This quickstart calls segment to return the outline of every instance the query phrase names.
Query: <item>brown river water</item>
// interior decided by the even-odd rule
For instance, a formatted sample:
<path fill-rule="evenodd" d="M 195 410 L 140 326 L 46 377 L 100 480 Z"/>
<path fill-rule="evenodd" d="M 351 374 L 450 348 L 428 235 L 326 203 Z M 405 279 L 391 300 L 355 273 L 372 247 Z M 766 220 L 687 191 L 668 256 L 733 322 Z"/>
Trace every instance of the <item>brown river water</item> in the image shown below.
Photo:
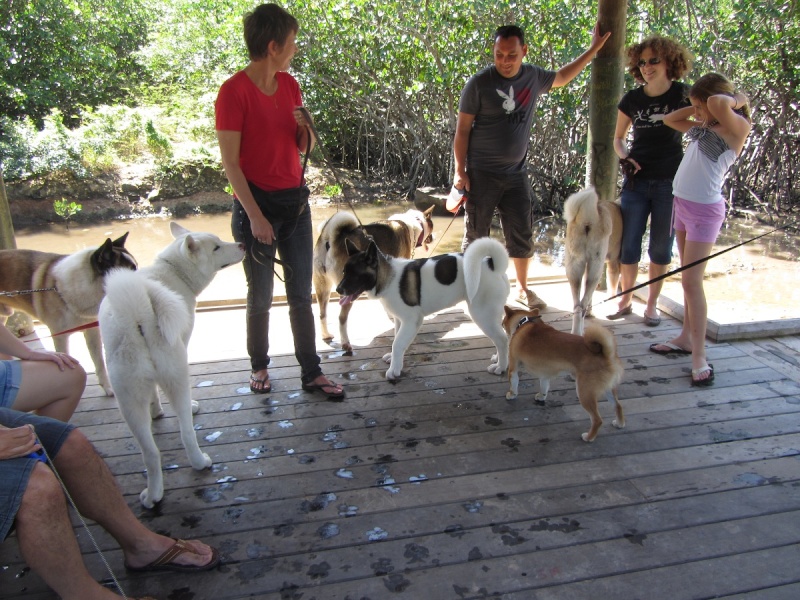
<path fill-rule="evenodd" d="M 709 303 L 709 317 L 720 322 L 745 322 L 800 317 L 800 254 L 798 233 L 777 232 L 710 260 L 707 269 L 706 291 Z M 115 238 L 129 231 L 127 245 L 141 266 L 149 265 L 161 249 L 170 242 L 169 217 L 154 216 L 133 219 L 119 220 L 87 227 L 56 224 L 45 230 L 16 233 L 17 247 L 69 254 L 83 248 L 98 245 L 107 237 Z M 563 276 L 563 247 L 565 228 L 562 222 L 544 218 L 536 227 L 535 254 L 529 273 L 530 278 Z M 237 265 L 222 271 L 200 297 L 201 304 L 229 303 L 245 298 L 246 287 L 242 269 Z M 434 220 L 436 241 L 431 249 L 436 254 L 459 250 L 463 228 L 462 217 L 436 216 Z M 715 252 L 767 232 L 770 228 L 744 219 L 731 219 L 726 224 L 715 247 Z M 229 213 L 212 215 L 199 215 L 178 219 L 189 230 L 213 232 L 226 240 L 231 240 Z M 408 209 L 409 205 L 356 205 L 361 222 L 375 221 Z M 664 295 L 680 303 L 682 299 L 679 274 L 666 280 Z M 337 210 L 334 206 L 324 205 L 311 208 L 316 227 Z M 642 264 L 639 282 L 645 281 L 646 264 Z M 419 249 L 416 257 L 428 255 Z M 678 267 L 676 250 L 673 267 Z"/>

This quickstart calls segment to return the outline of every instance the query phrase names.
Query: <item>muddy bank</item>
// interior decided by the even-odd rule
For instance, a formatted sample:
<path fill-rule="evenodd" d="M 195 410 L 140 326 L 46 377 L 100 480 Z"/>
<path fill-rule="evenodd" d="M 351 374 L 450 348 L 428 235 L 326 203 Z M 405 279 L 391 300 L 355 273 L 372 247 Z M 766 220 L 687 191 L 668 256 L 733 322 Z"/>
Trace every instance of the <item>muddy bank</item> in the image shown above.
<path fill-rule="evenodd" d="M 232 198 L 225 190 L 227 181 L 218 166 L 196 165 L 173 171 L 169 177 L 158 176 L 151 168 L 130 166 L 120 169 L 116 172 L 82 180 L 64 177 L 55 177 L 5 182 L 13 224 L 16 231 L 39 228 L 66 221 L 55 212 L 54 202 L 62 199 L 82 205 L 81 210 L 68 219 L 70 225 L 93 224 L 154 214 L 167 213 L 179 219 L 191 215 L 224 213 L 230 210 Z M 392 183 L 367 181 L 360 173 L 338 169 L 335 174 L 331 170 L 309 165 L 306 179 L 312 194 L 312 204 L 325 204 L 330 202 L 330 186 L 339 185 L 344 191 L 347 200 L 354 203 L 406 200 L 406 195 Z"/>

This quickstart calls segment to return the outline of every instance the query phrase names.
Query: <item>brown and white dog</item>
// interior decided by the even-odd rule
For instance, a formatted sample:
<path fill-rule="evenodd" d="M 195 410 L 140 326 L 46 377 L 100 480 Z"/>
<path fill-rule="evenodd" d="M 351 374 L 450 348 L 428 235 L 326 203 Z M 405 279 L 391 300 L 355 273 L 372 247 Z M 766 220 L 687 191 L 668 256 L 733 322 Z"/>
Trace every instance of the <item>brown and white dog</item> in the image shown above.
<path fill-rule="evenodd" d="M 99 248 L 89 248 L 67 255 L 22 249 L 0 250 L 0 292 L 47 290 L 18 295 L 0 296 L 0 317 L 4 321 L 15 309 L 25 312 L 41 321 L 55 334 L 94 322 L 97 318 L 99 306 L 104 296 L 104 278 L 111 270 L 121 268 L 136 270 L 137 262 L 125 248 L 127 233 L 113 241 L 109 237 Z M 99 329 L 95 326 L 84 330 L 86 345 L 95 367 L 98 380 L 107 395 L 113 395 L 105 366 Z M 68 352 L 68 335 L 58 335 L 52 339 L 56 350 L 60 352 Z"/>
<path fill-rule="evenodd" d="M 433 240 L 433 223 L 431 217 L 434 206 L 423 212 L 413 209 L 401 214 L 392 215 L 386 220 L 373 222 L 362 226 L 353 214 L 345 212 L 339 212 L 328 219 L 320 228 L 320 234 L 315 244 L 313 266 L 313 282 L 319 309 L 320 328 L 323 340 L 329 343 L 334 339 L 327 326 L 327 310 L 331 292 L 338 284 L 348 257 L 346 246 L 347 241 L 359 250 L 365 250 L 371 238 L 384 255 L 401 258 L 411 258 L 416 248 L 423 247 L 426 251 Z M 347 355 L 353 353 L 347 330 L 347 319 L 353 303 L 341 306 L 339 317 L 340 345 Z"/>
<path fill-rule="evenodd" d="M 591 314 L 592 296 L 603 274 L 603 267 L 607 262 L 607 290 L 610 295 L 616 294 L 620 273 L 620 251 L 622 232 L 622 218 L 619 204 L 600 200 L 592 186 L 569 197 L 565 203 L 563 213 L 567 223 L 566 242 L 566 272 L 572 293 L 574 310 L 573 319 L 572 334 L 582 335 L 584 318 Z"/>
<path fill-rule="evenodd" d="M 550 380 L 562 373 L 570 373 L 575 377 L 577 395 L 582 406 L 591 417 L 591 425 L 589 431 L 582 434 L 582 439 L 588 443 L 594 440 L 603 421 L 598 410 L 598 401 L 610 391 L 615 404 L 616 419 L 611 422 L 617 429 L 626 426 L 623 410 L 618 398 L 618 388 L 624 373 L 624 368 L 618 356 L 614 337 L 611 332 L 599 325 L 590 325 L 583 336 L 562 332 L 543 322 L 537 309 L 530 311 L 506 306 L 503 321 L 503 327 L 509 337 L 509 365 L 508 369 L 510 388 L 506 395 L 506 399 L 515 399 L 518 394 L 519 374 L 520 366 L 524 366 L 526 371 L 539 378 L 540 390 L 536 397 L 542 401 L 546 400 L 550 385 Z"/>

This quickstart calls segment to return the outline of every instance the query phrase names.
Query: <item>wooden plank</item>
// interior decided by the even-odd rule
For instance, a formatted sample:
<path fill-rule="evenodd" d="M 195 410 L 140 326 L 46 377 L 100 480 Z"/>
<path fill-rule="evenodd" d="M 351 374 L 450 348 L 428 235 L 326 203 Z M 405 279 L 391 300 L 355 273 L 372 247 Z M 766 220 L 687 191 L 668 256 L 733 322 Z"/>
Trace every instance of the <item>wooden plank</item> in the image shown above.
<path fill-rule="evenodd" d="M 681 325 L 668 317 L 655 331 L 634 318 L 607 324 L 614 333 L 627 372 L 621 392 L 629 427 L 619 431 L 606 424 L 594 445 L 578 440 L 588 421 L 569 377 L 556 378 L 546 406 L 532 401 L 539 383 L 525 374 L 520 399 L 505 401 L 506 380 L 484 372 L 493 346 L 459 309 L 428 320 L 410 350 L 407 375 L 396 384 L 385 382 L 382 356 L 392 344 L 390 327 L 376 328 L 351 358 L 321 344 L 325 372 L 348 383 L 348 401 L 333 404 L 301 391 L 294 356 L 276 353 L 271 371 L 276 391 L 268 396 L 237 393 L 249 375 L 249 360 L 238 358 L 191 364 L 193 394 L 202 404 L 195 421 L 199 442 L 215 459 L 214 471 L 194 472 L 187 464 L 172 411 L 153 425 L 165 464 L 166 499 L 155 511 L 142 510 L 137 495 L 145 483 L 141 458 L 113 398 L 105 398 L 96 383 L 88 388 L 74 420 L 96 445 L 117 477 L 133 510 L 151 528 L 176 536 L 202 538 L 220 547 L 226 564 L 214 573 L 126 576 L 117 543 L 95 525 L 89 526 L 129 595 L 224 600 L 239 598 L 418 598 L 571 598 L 601 595 L 647 599 L 723 596 L 781 599 L 798 590 L 797 560 L 800 470 L 800 382 L 793 376 L 799 346 L 796 337 L 707 344 L 718 377 L 715 387 L 701 390 L 688 386 L 689 356 L 655 356 L 647 346 L 675 335 Z M 0 546 L 0 587 L 3 598 L 54 598 L 39 578 L 26 572 L 13 537 Z M 107 578 L 87 536 L 74 522 L 80 545 L 94 576 Z M 567 310 L 548 309 L 546 316 L 562 331 L 571 326 Z M 611 417 L 611 405 L 603 401 L 600 414 Z"/>

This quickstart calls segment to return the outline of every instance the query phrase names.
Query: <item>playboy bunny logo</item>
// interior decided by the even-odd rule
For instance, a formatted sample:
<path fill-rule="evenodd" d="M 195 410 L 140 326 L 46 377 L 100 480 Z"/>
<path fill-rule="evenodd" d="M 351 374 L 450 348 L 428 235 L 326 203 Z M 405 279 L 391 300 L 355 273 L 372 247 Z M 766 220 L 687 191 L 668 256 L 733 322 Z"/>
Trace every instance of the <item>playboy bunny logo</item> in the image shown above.
<path fill-rule="evenodd" d="M 496 91 L 500 97 L 504 98 L 503 102 L 502 107 L 506 112 L 506 114 L 510 114 L 516 109 L 516 104 L 514 98 L 514 91 L 513 86 L 510 86 L 508 94 L 504 93 L 502 90 L 498 89 Z"/>

